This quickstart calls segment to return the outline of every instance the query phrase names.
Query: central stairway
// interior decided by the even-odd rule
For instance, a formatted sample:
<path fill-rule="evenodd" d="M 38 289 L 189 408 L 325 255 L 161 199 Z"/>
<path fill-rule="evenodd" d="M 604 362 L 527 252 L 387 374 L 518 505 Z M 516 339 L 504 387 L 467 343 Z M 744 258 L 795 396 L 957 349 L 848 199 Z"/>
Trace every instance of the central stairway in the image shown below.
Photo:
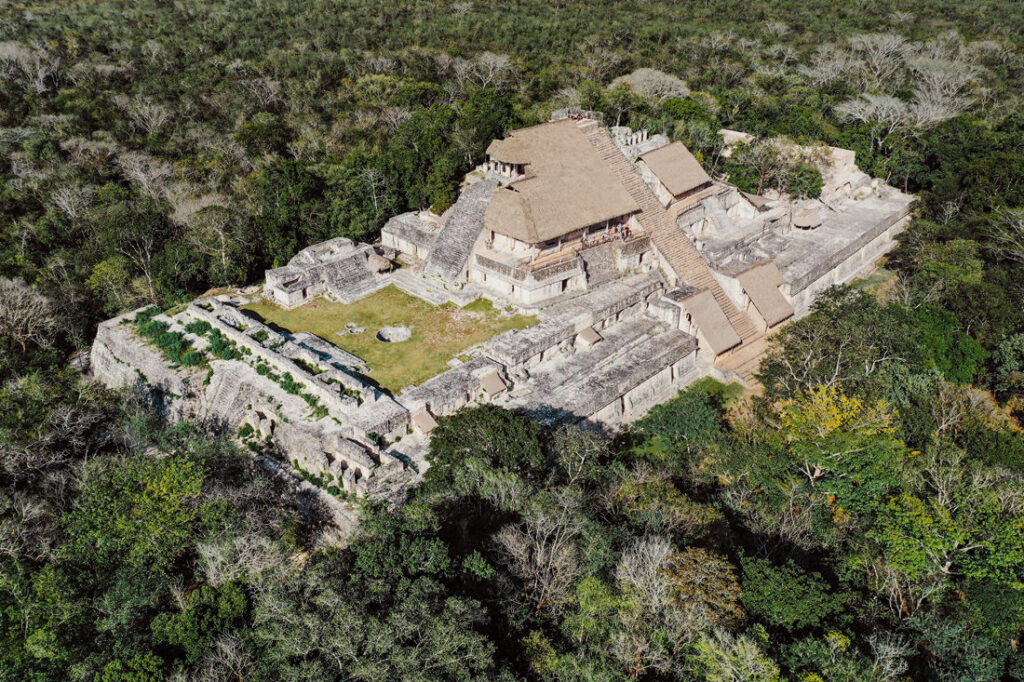
<path fill-rule="evenodd" d="M 729 298 L 694 245 L 683 231 L 677 227 L 666 210 L 613 141 L 604 127 L 595 121 L 587 121 L 580 124 L 580 129 L 616 175 L 642 210 L 638 217 L 639 221 L 676 278 L 700 289 L 709 290 L 744 344 L 762 335 L 745 313 L 739 310 Z"/>
<path fill-rule="evenodd" d="M 454 206 L 442 230 L 438 235 L 419 273 L 425 277 L 436 276 L 445 281 L 460 284 L 465 282 L 465 273 L 471 253 L 484 225 L 484 216 L 492 195 L 498 184 L 496 180 L 484 179 L 473 184 L 464 190 Z"/>

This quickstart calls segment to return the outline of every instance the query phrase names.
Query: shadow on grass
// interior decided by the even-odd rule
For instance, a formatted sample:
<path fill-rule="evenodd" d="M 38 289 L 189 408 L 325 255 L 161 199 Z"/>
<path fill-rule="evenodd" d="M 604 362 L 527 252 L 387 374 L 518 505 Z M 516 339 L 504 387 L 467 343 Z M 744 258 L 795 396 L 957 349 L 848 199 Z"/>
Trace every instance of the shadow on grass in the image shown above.
<path fill-rule="evenodd" d="M 272 330 L 280 334 L 291 336 L 294 332 L 266 319 L 257 312 L 246 308 L 241 308 L 240 311 L 245 315 L 265 325 Z"/>

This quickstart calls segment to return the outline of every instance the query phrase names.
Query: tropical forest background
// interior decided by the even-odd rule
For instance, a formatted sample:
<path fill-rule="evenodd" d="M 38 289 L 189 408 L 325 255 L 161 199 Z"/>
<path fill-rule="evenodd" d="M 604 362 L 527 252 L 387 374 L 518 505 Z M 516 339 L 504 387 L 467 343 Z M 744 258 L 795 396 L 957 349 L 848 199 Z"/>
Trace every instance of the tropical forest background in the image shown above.
<path fill-rule="evenodd" d="M 1024 680 L 1024 355 L 1024 18 L 1016 1 L 862 0 L 540 1 L 114 0 L 0 4 L 0 680 L 156 680 Z M 543 429 L 518 414 L 483 406 L 443 419 L 432 441 L 429 472 L 400 510 L 365 503 L 360 532 L 345 549 L 318 547 L 317 517 L 298 505 L 214 424 L 165 422 L 141 394 L 110 392 L 84 380 L 75 368 L 101 319 L 145 305 L 172 306 L 214 287 L 249 285 L 311 243 L 338 236 L 371 241 L 390 215 L 412 209 L 445 210 L 491 139 L 569 105 L 599 110 L 608 122 L 650 128 L 686 143 L 712 173 L 748 188 L 814 194 L 815 179 L 780 156 L 773 137 L 854 149 L 861 169 L 920 196 L 913 221 L 879 278 L 820 296 L 813 313 L 775 337 L 755 399 L 716 383 L 699 383 L 612 440 L 578 428 Z M 716 131 L 725 127 L 752 133 L 758 140 L 727 159 Z"/>

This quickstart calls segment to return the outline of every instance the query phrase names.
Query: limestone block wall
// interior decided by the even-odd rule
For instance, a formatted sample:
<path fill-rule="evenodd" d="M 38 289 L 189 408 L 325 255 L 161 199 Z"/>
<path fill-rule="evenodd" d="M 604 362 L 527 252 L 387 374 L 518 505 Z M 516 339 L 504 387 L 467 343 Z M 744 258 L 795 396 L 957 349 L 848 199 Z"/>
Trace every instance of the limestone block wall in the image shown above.
<path fill-rule="evenodd" d="M 249 363 L 238 360 L 210 360 L 208 369 L 172 368 L 160 352 L 136 336 L 130 314 L 101 323 L 91 352 L 93 376 L 107 386 L 118 387 L 141 382 L 167 397 L 172 418 L 216 419 L 232 432 L 247 423 L 254 428 L 257 438 L 273 441 L 288 456 L 289 462 L 316 476 L 334 476 L 338 486 L 357 494 L 363 494 L 367 484 L 381 466 L 387 468 L 402 467 L 396 460 L 374 456 L 377 446 L 368 439 L 366 424 L 372 424 L 373 419 L 345 419 L 360 416 L 356 400 L 346 397 L 345 406 L 353 411 L 339 419 L 329 417 L 314 419 L 304 399 L 285 391 L 279 384 L 257 373 Z M 404 433 L 408 423 L 408 412 L 391 401 L 380 410 L 370 410 L 383 425 L 376 427 L 382 435 Z M 219 331 L 240 344 L 249 339 L 246 347 L 253 348 L 260 343 L 206 311 L 217 323 Z M 304 391 L 313 393 L 318 388 L 314 382 L 299 375 L 296 367 L 295 379 L 306 384 Z M 189 335 L 198 349 L 204 346 L 203 339 Z M 171 318 L 157 317 L 165 321 L 170 320 L 180 331 L 180 324 Z"/>
<path fill-rule="evenodd" d="M 462 364 L 417 386 L 408 388 L 398 396 L 399 401 L 412 411 L 423 406 L 436 416 L 451 414 L 467 404 L 483 399 L 480 378 L 492 372 L 498 372 L 499 376 L 504 374 L 504 367 L 499 363 L 485 357 L 481 357 Z"/>
<path fill-rule="evenodd" d="M 566 292 L 582 290 L 586 288 L 586 274 L 578 259 L 571 259 L 531 272 L 496 261 L 481 254 L 475 254 L 470 263 L 469 280 L 484 287 L 500 297 L 528 307 L 550 300 Z"/>
<path fill-rule="evenodd" d="M 303 400 L 286 392 L 274 382 L 251 371 L 250 367 L 239 361 L 215 361 L 210 364 L 214 371 L 203 401 L 207 408 L 205 416 L 219 418 L 233 430 L 249 423 L 263 439 L 269 437 L 287 456 L 290 465 L 317 476 L 334 475 L 338 485 L 347 491 L 362 495 L 365 490 L 365 481 L 374 475 L 378 466 L 390 467 L 401 466 L 393 460 L 373 455 L 370 444 L 361 445 L 355 440 L 365 437 L 357 429 L 339 424 L 329 419 L 312 420 L 307 417 L 309 409 Z"/>
<path fill-rule="evenodd" d="M 673 200 L 673 196 L 643 160 L 638 160 L 635 165 L 642 179 L 652 191 L 663 206 L 667 207 Z"/>
<path fill-rule="evenodd" d="M 721 286 L 724 291 L 736 307 L 744 312 L 749 304 L 749 298 L 738 280 L 734 278 L 712 269 L 712 273 Z"/>
<path fill-rule="evenodd" d="M 896 246 L 895 236 L 902 232 L 910 221 L 910 217 L 904 217 L 889 227 L 837 265 L 796 293 L 791 293 L 794 284 L 787 282 L 780 286 L 780 290 L 795 309 L 795 317 L 802 317 L 808 313 L 816 295 L 830 286 L 846 283 L 856 278 L 866 276 L 874 269 L 876 261 Z"/>
<path fill-rule="evenodd" d="M 704 229 L 707 212 L 704 202 L 699 202 L 691 208 L 678 214 L 676 218 L 676 223 L 678 227 L 693 234 L 694 236 L 699 237 L 704 235 Z"/>
<path fill-rule="evenodd" d="M 537 366 L 557 353 L 570 347 L 576 334 L 585 327 L 590 326 L 601 329 L 645 311 L 648 301 L 661 292 L 661 284 L 647 275 L 640 284 L 624 283 L 620 280 L 607 285 L 575 301 L 576 305 L 552 313 L 552 317 L 529 329 L 508 331 L 485 343 L 486 352 L 504 365 L 509 373 L 514 375 Z"/>
<path fill-rule="evenodd" d="M 140 382 L 171 396 L 190 397 L 195 393 L 191 380 L 197 373 L 193 371 L 183 375 L 171 369 L 158 349 L 149 345 L 136 335 L 131 320 L 137 311 L 100 323 L 90 354 L 90 366 L 94 377 L 106 386 L 114 388 L 130 386 Z"/>
<path fill-rule="evenodd" d="M 430 254 L 430 248 L 407 240 L 393 233 L 381 231 L 381 242 L 384 246 L 395 249 L 400 252 L 411 256 L 419 260 L 424 260 Z"/>
<path fill-rule="evenodd" d="M 279 373 L 290 373 L 297 382 L 305 384 L 308 392 L 314 395 L 338 418 L 355 410 L 358 406 L 358 400 L 342 393 L 339 386 L 330 384 L 314 375 L 277 349 L 269 348 L 250 335 L 258 330 L 272 331 L 256 319 L 246 318 L 247 329 L 242 331 L 223 322 L 222 315 L 240 315 L 236 309 L 213 300 L 207 300 L 191 304 L 186 311 L 190 316 L 207 321 L 228 338 L 247 350 L 249 357 L 263 361 Z M 361 396 L 365 402 L 377 402 L 390 399 L 377 389 L 348 375 L 342 382 L 343 386 L 351 383 L 360 386 Z M 213 310 L 206 310 L 202 304 L 213 306 Z"/>
<path fill-rule="evenodd" d="M 391 248 L 420 260 L 425 260 L 433 246 L 441 227 L 439 217 L 429 214 L 425 216 L 415 212 L 410 212 L 392 217 L 381 230 L 381 244 L 386 247 Z"/>
<path fill-rule="evenodd" d="M 486 240 L 492 250 L 513 255 L 517 257 L 528 257 L 540 254 L 540 249 L 532 245 L 502 234 L 491 231 L 486 233 Z"/>
<path fill-rule="evenodd" d="M 607 429 L 612 430 L 641 418 L 653 407 L 673 397 L 676 393 L 703 376 L 711 375 L 714 370 L 708 363 L 699 358 L 697 350 L 695 350 L 663 369 L 595 412 L 588 421 L 599 423 Z"/>

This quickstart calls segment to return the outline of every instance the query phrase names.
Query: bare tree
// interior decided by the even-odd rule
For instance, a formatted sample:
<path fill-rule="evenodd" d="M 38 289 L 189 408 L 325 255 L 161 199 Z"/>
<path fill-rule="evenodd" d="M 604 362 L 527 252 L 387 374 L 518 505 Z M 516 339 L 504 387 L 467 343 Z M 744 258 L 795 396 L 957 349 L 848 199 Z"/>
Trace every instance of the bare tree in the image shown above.
<path fill-rule="evenodd" d="M 123 96 L 115 98 L 115 103 L 126 112 L 134 128 L 148 134 L 155 134 L 165 127 L 174 115 L 167 107 L 139 95 L 129 98 Z"/>
<path fill-rule="evenodd" d="M 964 61 L 924 57 L 916 57 L 908 61 L 915 85 L 915 102 L 910 111 L 916 125 L 920 127 L 927 126 L 958 115 L 970 107 L 971 99 L 966 96 L 969 90 L 976 85 L 981 72 L 980 68 Z"/>
<path fill-rule="evenodd" d="M 914 615 L 926 604 L 930 597 L 944 590 L 946 583 L 942 574 L 934 574 L 922 579 L 912 580 L 902 571 L 896 568 L 883 558 L 866 564 L 869 582 L 876 590 L 886 595 L 889 608 L 896 617 L 903 618 Z"/>
<path fill-rule="evenodd" d="M 162 45 L 157 40 L 150 39 L 143 43 L 140 49 L 143 55 L 149 60 L 150 64 L 155 64 L 164 55 L 165 51 Z"/>
<path fill-rule="evenodd" d="M 636 679 L 649 670 L 668 671 L 681 665 L 679 654 L 684 646 L 702 631 L 710 627 L 734 625 L 743 614 L 739 604 L 740 589 L 733 566 L 726 560 L 702 549 L 691 548 L 678 553 L 665 537 L 649 536 L 638 540 L 622 554 L 616 570 L 616 580 L 623 597 L 619 617 L 622 628 L 617 632 L 613 645 L 617 657 L 626 664 L 632 677 Z"/>
<path fill-rule="evenodd" d="M 385 125 L 389 130 L 395 130 L 404 122 L 410 119 L 412 114 L 409 110 L 403 107 L 392 107 L 388 106 L 381 109 L 379 113 L 379 121 Z"/>
<path fill-rule="evenodd" d="M 16 343 L 24 352 L 30 343 L 45 348 L 52 344 L 51 334 L 59 327 L 55 314 L 55 309 L 51 301 L 34 287 L 19 279 L 0 278 L 0 335 Z"/>
<path fill-rule="evenodd" d="M 733 153 L 733 159 L 738 162 L 750 167 L 756 174 L 758 178 L 758 186 L 755 193 L 759 194 L 768 189 L 782 190 L 783 183 L 795 160 L 792 156 L 792 147 L 774 139 L 757 139 L 749 143 L 739 145 Z"/>
<path fill-rule="evenodd" d="M 255 663 L 252 654 L 246 650 L 246 645 L 234 630 L 221 634 L 217 639 L 212 649 L 204 656 L 191 678 L 197 682 L 222 682 L 226 680 L 234 680 L 241 682 L 251 679 L 255 668 Z"/>
<path fill-rule="evenodd" d="M 385 56 L 369 53 L 365 57 L 364 62 L 369 73 L 378 74 L 391 74 L 395 72 L 397 65 L 394 59 Z"/>
<path fill-rule="evenodd" d="M 893 680 L 901 678 L 906 672 L 909 667 L 907 659 L 915 650 L 911 642 L 901 636 L 888 632 L 869 635 L 868 640 L 874 659 L 873 668 L 882 680 Z"/>
<path fill-rule="evenodd" d="M 220 586 L 242 577 L 251 578 L 273 570 L 282 565 L 287 559 L 279 545 L 272 540 L 256 533 L 246 533 L 236 537 L 215 539 L 200 544 L 198 548 L 201 568 L 208 582 L 214 586 Z"/>
<path fill-rule="evenodd" d="M 51 54 L 46 48 L 41 45 L 26 46 L 15 42 L 0 43 L 0 62 L 5 66 L 4 71 L 9 75 L 19 75 L 26 79 L 37 94 L 42 94 L 48 90 L 60 64 L 60 58 Z"/>
<path fill-rule="evenodd" d="M 557 492 L 553 499 L 536 500 L 527 510 L 522 525 L 509 525 L 500 530 L 495 538 L 503 560 L 510 572 L 522 581 L 524 600 L 538 612 L 548 609 L 557 609 L 563 603 L 580 572 L 576 540 L 582 528 L 579 512 L 579 497 L 573 490 Z"/>
<path fill-rule="evenodd" d="M 673 664 L 672 657 L 664 647 L 655 646 L 654 640 L 661 624 L 660 614 L 664 613 L 670 603 L 670 587 L 664 576 L 664 571 L 674 550 L 672 544 L 664 537 L 652 536 L 639 539 L 622 554 L 616 569 L 616 580 L 620 590 L 631 599 L 625 602 L 633 607 L 620 612 L 619 618 L 622 628 L 615 634 L 612 644 L 614 654 L 627 668 L 635 680 L 648 670 L 669 671 Z"/>
<path fill-rule="evenodd" d="M 930 399 L 929 404 L 930 412 L 937 425 L 936 431 L 940 434 L 951 430 L 955 430 L 963 423 L 969 412 L 970 406 L 968 397 L 962 388 L 943 382 L 937 395 Z"/>
<path fill-rule="evenodd" d="M 511 59 L 508 55 L 485 51 L 477 56 L 473 61 L 472 77 L 482 88 L 502 88 L 515 72 L 515 67 Z"/>
<path fill-rule="evenodd" d="M 709 51 L 714 52 L 725 50 L 736 40 L 736 36 L 731 32 L 714 31 L 704 39 L 703 43 Z"/>
<path fill-rule="evenodd" d="M 389 181 L 387 176 L 383 171 L 376 167 L 368 166 L 359 173 L 360 178 L 367 188 L 373 202 L 375 212 L 379 214 L 381 209 L 379 203 L 385 195 L 389 185 Z"/>
<path fill-rule="evenodd" d="M 239 87 L 244 91 L 254 96 L 259 102 L 261 106 L 265 108 L 277 103 L 280 101 L 281 85 L 278 81 L 263 76 L 238 80 Z"/>
<path fill-rule="evenodd" d="M 54 516 L 47 504 L 25 493 L 10 488 L 8 493 L 0 492 L 0 555 L 20 560 L 25 558 L 41 561 L 53 558 L 59 545 L 58 536 L 53 532 Z M 0 457 L 7 459 L 4 445 L 0 447 Z"/>
<path fill-rule="evenodd" d="M 95 189 L 89 186 L 65 185 L 56 189 L 51 195 L 51 200 L 55 207 L 73 220 L 81 216 L 92 203 L 95 196 Z"/>
<path fill-rule="evenodd" d="M 557 465 L 569 485 L 574 484 L 592 470 L 600 458 L 608 453 L 608 442 L 603 436 L 596 432 L 573 425 L 563 425 L 553 432 L 553 448 Z"/>
<path fill-rule="evenodd" d="M 673 75 L 652 68 L 640 68 L 625 76 L 620 77 L 612 81 L 610 87 L 626 86 L 641 96 L 662 102 L 673 97 L 686 97 L 690 91 L 685 82 Z"/>
<path fill-rule="evenodd" d="M 173 172 L 171 166 L 150 155 L 133 151 L 120 153 L 117 163 L 125 177 L 136 184 L 143 193 L 152 198 L 159 198 L 167 187 L 167 183 Z"/>
<path fill-rule="evenodd" d="M 610 45 L 595 39 L 590 39 L 584 44 L 582 59 L 582 64 L 593 73 L 598 81 L 603 82 L 623 60 L 622 52 L 616 50 L 614 45 Z"/>
<path fill-rule="evenodd" d="M 776 39 L 781 38 L 788 34 L 791 29 L 787 24 L 777 21 L 764 21 L 763 24 L 765 33 L 771 37 Z"/>
<path fill-rule="evenodd" d="M 863 62 L 863 68 L 872 87 L 878 88 L 886 84 L 901 67 L 909 47 L 905 38 L 896 34 L 882 33 L 880 34 L 863 34 L 851 37 L 849 41 L 850 46 L 861 55 Z"/>
<path fill-rule="evenodd" d="M 836 112 L 841 118 L 866 123 L 881 123 L 882 129 L 880 136 L 884 137 L 902 128 L 906 127 L 911 118 L 909 105 L 898 98 L 888 95 L 869 93 L 864 93 L 858 97 L 839 104 L 836 108 Z"/>
<path fill-rule="evenodd" d="M 780 670 L 773 660 L 764 654 L 752 638 L 743 634 L 735 635 L 725 628 L 715 628 L 710 632 L 702 634 L 696 646 L 696 656 L 705 679 L 717 682 L 772 682 L 780 679 Z"/>
<path fill-rule="evenodd" d="M 1010 260 L 1020 263 L 1024 263 L 1024 209 L 1003 209 L 996 214 L 995 223 L 989 232 L 994 243 L 994 247 L 1000 255 Z"/>

